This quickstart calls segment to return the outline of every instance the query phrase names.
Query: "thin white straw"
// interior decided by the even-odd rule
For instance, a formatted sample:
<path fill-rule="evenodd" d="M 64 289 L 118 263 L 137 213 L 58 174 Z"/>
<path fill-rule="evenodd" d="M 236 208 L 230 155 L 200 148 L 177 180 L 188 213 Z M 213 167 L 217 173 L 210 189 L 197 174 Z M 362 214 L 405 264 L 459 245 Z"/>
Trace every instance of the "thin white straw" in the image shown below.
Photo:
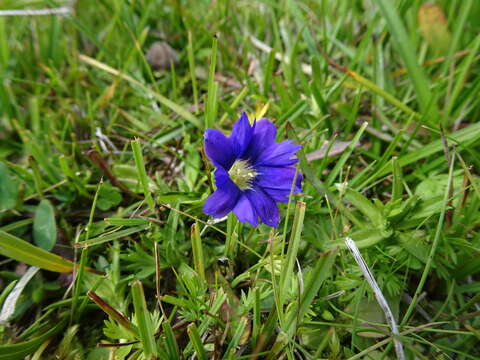
<path fill-rule="evenodd" d="M 64 6 L 62 7 L 46 9 L 34 9 L 0 10 L 0 16 L 37 16 L 60 15 L 67 15 L 73 12 L 71 6 Z"/>
<path fill-rule="evenodd" d="M 346 236 L 345 242 L 362 272 L 369 285 L 373 291 L 376 299 L 385 315 L 386 320 L 391 329 L 393 336 L 394 345 L 397 357 L 400 360 L 404 360 L 405 358 L 403 346 L 399 338 L 399 331 L 395 319 L 389 306 L 374 277 L 354 241 L 350 238 Z"/>

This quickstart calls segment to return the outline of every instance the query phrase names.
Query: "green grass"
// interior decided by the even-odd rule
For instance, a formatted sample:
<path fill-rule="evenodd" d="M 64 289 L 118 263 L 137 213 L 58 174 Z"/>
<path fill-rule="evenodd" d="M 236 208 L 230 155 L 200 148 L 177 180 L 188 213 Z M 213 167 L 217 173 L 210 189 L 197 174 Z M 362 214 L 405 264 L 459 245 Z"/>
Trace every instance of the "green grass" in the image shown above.
<path fill-rule="evenodd" d="M 447 22 L 441 24 L 422 0 L 326 0 L 238 1 L 78 0 L 71 16 L 0 16 L 0 320 L 0 359 L 38 359 L 388 359 L 397 357 L 391 331 L 373 292 L 343 240 L 353 238 L 395 316 L 406 359 L 478 359 L 480 355 L 480 318 L 478 314 L 480 286 L 480 181 L 480 139 L 479 4 L 472 0 L 437 0 Z M 202 212 L 202 204 L 214 188 L 211 165 L 202 150 L 204 128 L 216 128 L 228 133 L 243 110 L 253 117 L 268 117 L 277 125 L 277 140 L 292 139 L 301 145 L 299 171 L 304 175 L 303 192 L 281 207 L 281 225 L 276 229 L 239 223 L 233 215 L 215 224 Z M 178 60 L 161 69 L 152 68 L 147 51 L 156 41 L 165 41 L 178 53 Z M 0 4 L 0 10 L 65 6 L 65 2 L 9 0 Z M 26 285 L 22 278 L 31 265 L 41 268 Z M 444 35 L 445 47 L 430 40 Z M 351 143 L 338 154 L 339 141 Z"/>

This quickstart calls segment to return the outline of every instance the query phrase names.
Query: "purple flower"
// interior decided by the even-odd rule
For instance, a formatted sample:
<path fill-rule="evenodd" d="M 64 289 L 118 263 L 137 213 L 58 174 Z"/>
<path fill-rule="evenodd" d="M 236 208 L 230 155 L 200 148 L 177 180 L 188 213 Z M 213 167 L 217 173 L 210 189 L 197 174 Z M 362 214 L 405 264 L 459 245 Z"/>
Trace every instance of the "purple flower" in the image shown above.
<path fill-rule="evenodd" d="M 207 129 L 204 136 L 205 140 L 205 152 L 216 168 L 215 173 L 215 179 L 217 190 L 209 196 L 203 208 L 205 213 L 216 218 L 222 218 L 232 211 L 242 223 L 248 222 L 253 226 L 259 225 L 259 218 L 263 223 L 275 227 L 279 225 L 279 213 L 276 203 L 288 201 L 296 171 L 294 165 L 298 162 L 298 158 L 291 158 L 302 145 L 294 145 L 290 139 L 279 143 L 275 142 L 276 132 L 275 126 L 266 118 L 256 121 L 251 126 L 246 113 L 243 113 L 233 128 L 232 134 L 228 138 L 218 130 Z M 301 192 L 302 175 L 298 172 L 294 189 L 294 193 Z"/>

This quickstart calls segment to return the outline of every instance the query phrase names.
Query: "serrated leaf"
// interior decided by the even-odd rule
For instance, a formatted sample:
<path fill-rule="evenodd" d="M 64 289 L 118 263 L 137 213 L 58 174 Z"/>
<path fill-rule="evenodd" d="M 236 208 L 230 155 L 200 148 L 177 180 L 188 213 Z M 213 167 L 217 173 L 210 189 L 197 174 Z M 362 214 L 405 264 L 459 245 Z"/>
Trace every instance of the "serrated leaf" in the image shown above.
<path fill-rule="evenodd" d="M 51 204 L 48 200 L 42 200 L 38 206 L 35 212 L 33 227 L 33 232 L 35 244 L 42 249 L 49 251 L 54 247 L 57 239 L 55 217 L 53 206 Z"/>

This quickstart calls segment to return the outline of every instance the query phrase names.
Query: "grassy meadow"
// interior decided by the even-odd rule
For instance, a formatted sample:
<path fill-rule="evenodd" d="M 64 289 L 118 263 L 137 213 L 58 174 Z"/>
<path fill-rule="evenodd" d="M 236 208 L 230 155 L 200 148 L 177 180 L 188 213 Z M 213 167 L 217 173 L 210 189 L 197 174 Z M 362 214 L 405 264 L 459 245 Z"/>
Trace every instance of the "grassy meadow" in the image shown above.
<path fill-rule="evenodd" d="M 281 0 L 241 1 L 138 0 L 0 0 L 0 359 L 173 359 L 480 359 L 480 3 L 476 0 Z M 300 145 L 298 170 L 303 176 L 302 192 L 292 195 L 289 202 L 280 204 L 280 224 L 277 228 L 240 223 L 232 212 L 223 219 L 212 219 L 201 210 L 206 198 L 215 190 L 214 167 L 204 152 L 204 131 L 210 128 L 228 134 L 243 111 L 252 119 L 268 118 L 277 126 L 276 141 L 291 140 Z M 60 9 L 61 14 L 40 14 L 32 10 Z"/>

